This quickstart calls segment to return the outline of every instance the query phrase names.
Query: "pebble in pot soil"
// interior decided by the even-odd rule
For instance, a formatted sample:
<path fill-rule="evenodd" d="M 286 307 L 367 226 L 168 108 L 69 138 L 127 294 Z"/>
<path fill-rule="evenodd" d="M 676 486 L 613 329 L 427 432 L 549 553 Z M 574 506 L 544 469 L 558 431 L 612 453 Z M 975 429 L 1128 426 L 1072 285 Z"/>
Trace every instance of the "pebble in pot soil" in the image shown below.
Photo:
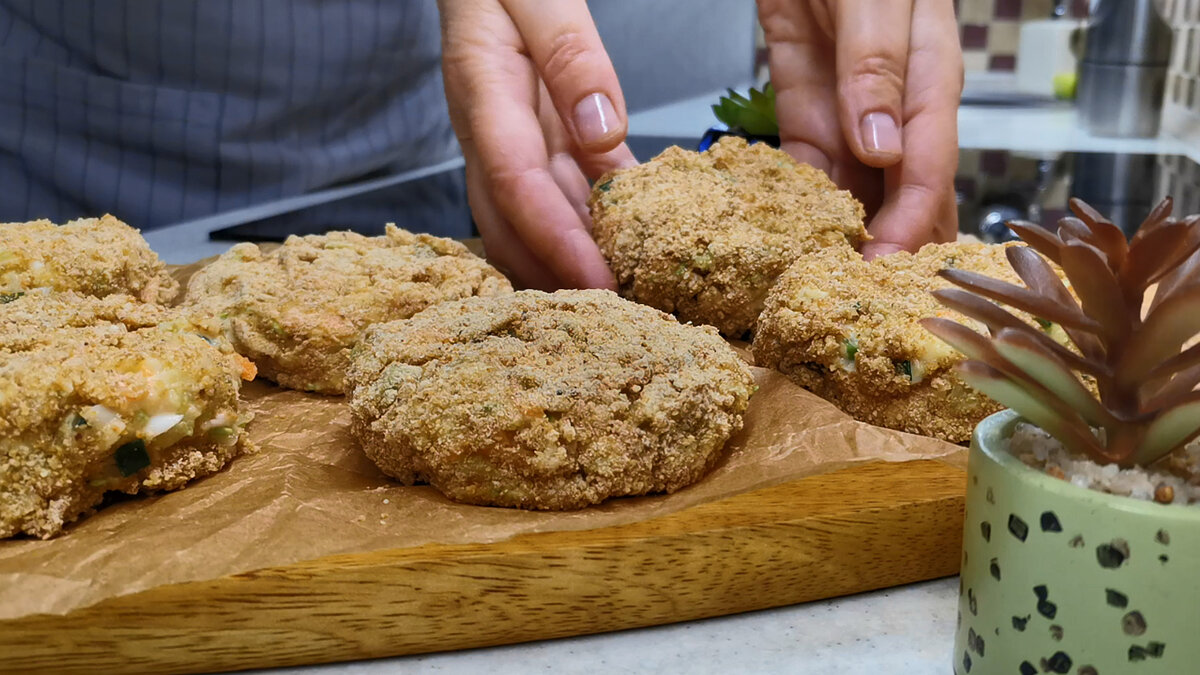
<path fill-rule="evenodd" d="M 1070 453 L 1056 440 L 1036 426 L 1023 422 L 1016 425 L 1006 450 L 1030 466 L 1079 486 L 1099 491 L 1143 500 L 1179 504 L 1195 504 L 1200 501 L 1200 441 L 1194 442 L 1170 455 L 1152 468 L 1139 468 L 1122 469 L 1114 465 L 1102 466 L 1084 457 Z"/>

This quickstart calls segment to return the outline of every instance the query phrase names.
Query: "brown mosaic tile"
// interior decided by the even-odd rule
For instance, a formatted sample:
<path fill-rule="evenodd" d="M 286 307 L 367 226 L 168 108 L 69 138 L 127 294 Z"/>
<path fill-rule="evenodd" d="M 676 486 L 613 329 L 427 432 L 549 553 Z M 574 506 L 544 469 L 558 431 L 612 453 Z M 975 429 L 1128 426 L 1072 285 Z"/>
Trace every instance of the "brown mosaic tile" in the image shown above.
<path fill-rule="evenodd" d="M 962 47 L 965 49 L 986 49 L 988 42 L 989 25 L 964 25 L 962 28 Z"/>
<path fill-rule="evenodd" d="M 1015 70 L 1016 62 L 1016 56 L 1012 54 L 992 54 L 989 60 L 988 70 L 993 71 L 1006 71 L 1010 72 Z"/>
<path fill-rule="evenodd" d="M 997 19 L 1019 19 L 1022 15 L 1022 0 L 996 0 L 993 17 Z"/>

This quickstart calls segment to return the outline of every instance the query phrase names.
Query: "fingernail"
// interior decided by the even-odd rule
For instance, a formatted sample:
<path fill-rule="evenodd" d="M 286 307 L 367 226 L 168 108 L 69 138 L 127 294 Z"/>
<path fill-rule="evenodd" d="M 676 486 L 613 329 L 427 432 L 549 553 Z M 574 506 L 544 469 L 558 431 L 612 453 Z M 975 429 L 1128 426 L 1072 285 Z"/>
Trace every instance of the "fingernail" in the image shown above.
<path fill-rule="evenodd" d="M 862 118 L 861 129 L 864 145 L 867 150 L 876 153 L 898 155 L 902 154 L 902 146 L 899 129 L 895 121 L 889 114 L 881 112 L 874 112 L 866 115 Z"/>
<path fill-rule="evenodd" d="M 890 255 L 901 251 L 905 249 L 898 244 L 880 243 L 866 243 L 862 249 L 862 255 L 865 260 L 869 261 L 879 257 Z"/>
<path fill-rule="evenodd" d="M 574 108 L 574 120 L 576 132 L 581 145 L 591 145 L 601 143 L 619 126 L 615 109 L 609 98 L 601 93 L 594 93 L 582 99 Z"/>

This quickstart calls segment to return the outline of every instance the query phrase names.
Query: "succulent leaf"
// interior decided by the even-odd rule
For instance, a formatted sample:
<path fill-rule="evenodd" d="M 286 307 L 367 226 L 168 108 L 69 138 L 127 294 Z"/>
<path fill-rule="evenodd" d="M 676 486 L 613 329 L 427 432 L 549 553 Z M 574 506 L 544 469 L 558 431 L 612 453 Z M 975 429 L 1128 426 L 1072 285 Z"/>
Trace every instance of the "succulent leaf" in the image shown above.
<path fill-rule="evenodd" d="M 1118 386 L 1135 386 L 1146 378 L 1167 356 L 1178 354 L 1184 345 L 1200 331 L 1200 286 L 1195 286 L 1176 293 L 1150 312 L 1137 335 L 1131 338 L 1124 352 L 1117 356 L 1114 378 Z"/>
<path fill-rule="evenodd" d="M 1133 250 L 1121 272 L 1122 279 L 1128 288 L 1140 294 L 1149 285 L 1171 270 L 1175 269 L 1200 246 L 1200 236 L 1197 236 L 1197 229 L 1180 222 L 1163 225 L 1154 233 L 1143 238 L 1139 246 Z"/>
<path fill-rule="evenodd" d="M 725 124 L 733 131 L 738 131 L 755 136 L 771 136 L 778 135 L 779 131 L 775 110 L 775 92 L 769 82 L 762 91 L 751 88 L 748 98 L 731 89 L 712 108 L 717 119 Z"/>
<path fill-rule="evenodd" d="M 1131 247 L 1139 243 L 1141 239 L 1155 231 L 1159 227 L 1169 221 L 1173 208 L 1173 199 L 1168 196 L 1161 201 L 1151 212 L 1143 223 L 1131 238 L 1130 243 Z"/>
<path fill-rule="evenodd" d="M 1035 329 L 995 303 L 960 289 L 940 289 L 932 293 L 939 302 L 945 306 L 986 325 L 993 336 L 1005 328 L 1024 331 L 1073 368 L 1097 377 L 1111 377 L 1111 372 L 1100 362 L 1080 355 L 1067 349 L 1052 339 L 1043 332 Z"/>
<path fill-rule="evenodd" d="M 1157 286 L 1151 306 L 1151 310 L 1178 290 L 1200 282 L 1200 254 L 1193 253 L 1191 257 L 1182 263 L 1179 267 L 1163 276 Z"/>
<path fill-rule="evenodd" d="M 1062 248 L 1062 267 L 1080 301 L 1083 313 L 1097 320 L 1103 325 L 1105 334 L 1113 341 L 1121 344 L 1131 330 L 1133 321 L 1128 312 L 1121 286 L 1102 258 L 1100 252 L 1094 247 L 1081 242 L 1069 242 Z M 1104 346 L 1111 349 L 1114 345 L 1110 343 Z"/>
<path fill-rule="evenodd" d="M 1038 225 L 1023 221 L 1008 222 L 1008 227 L 1012 230 L 1030 247 L 1056 264 L 1060 264 L 1059 251 L 1063 242 L 1056 234 Z"/>
<path fill-rule="evenodd" d="M 1113 271 L 1120 269 L 1129 250 L 1125 234 L 1116 226 L 1106 219 L 1092 222 L 1085 222 L 1091 231 L 1091 236 L 1086 240 L 1101 252 Z"/>
<path fill-rule="evenodd" d="M 1076 415 L 1065 416 L 1050 403 L 1036 393 L 1035 389 L 1023 387 L 1015 383 L 994 368 L 978 362 L 967 361 L 958 365 L 958 372 L 968 384 L 1003 405 L 1012 409 L 1026 419 L 1042 428 L 1060 441 L 1071 451 L 1092 456 L 1101 451 L 1095 438 L 1082 420 Z"/>
<path fill-rule="evenodd" d="M 1157 410 L 1167 408 L 1178 404 L 1193 392 L 1200 383 L 1200 366 L 1194 366 L 1179 372 L 1165 384 L 1144 405 L 1144 410 Z"/>
<path fill-rule="evenodd" d="M 992 361 L 999 355 L 986 337 L 972 330 L 960 323 L 945 318 L 927 318 L 920 321 L 923 327 L 969 358 L 987 363 L 999 369 L 1001 365 Z"/>
<path fill-rule="evenodd" d="M 1110 426 L 1118 423 L 1117 418 L 1100 404 L 1065 363 L 1024 334 L 1007 328 L 995 337 L 994 344 L 995 350 L 1012 364 L 1024 375 L 1031 378 L 1074 409 L 1092 426 Z"/>
<path fill-rule="evenodd" d="M 1064 243 L 1072 241 L 1078 241 L 1094 245 L 1094 234 L 1084 222 L 1076 218 L 1067 217 L 1060 220 L 1058 232 L 1059 237 Z"/>
<path fill-rule="evenodd" d="M 940 319 L 923 322 L 927 329 L 968 356 L 958 369 L 968 383 L 1042 427 L 1072 452 L 1086 454 L 1098 463 L 1149 464 L 1200 435 L 1200 345 L 1183 346 L 1200 334 L 1200 216 L 1172 219 L 1170 199 L 1159 204 L 1128 243 L 1112 222 L 1081 201 L 1072 200 L 1071 209 L 1079 218 L 1064 218 L 1055 234 L 1029 223 L 1011 223 L 1009 227 L 1025 240 L 1029 248 L 1012 247 L 1005 253 L 1026 288 L 957 269 L 942 270 L 941 276 L 961 288 L 933 292 L 942 304 L 987 325 L 990 338 Z M 1062 346 L 1000 305 L 1060 324 L 1078 348 L 1079 354 Z M 1075 372 L 1094 376 L 1099 394 L 1098 400 Z M 1070 283 L 1069 291 L 1043 257 L 1059 264 Z M 1101 428 L 1104 434 L 1093 434 L 1089 425 Z M 1146 295 L 1157 281 L 1151 303 Z"/>
<path fill-rule="evenodd" d="M 1158 379 L 1164 377 L 1170 377 L 1186 369 L 1200 364 L 1200 344 L 1196 344 L 1155 366 L 1147 375 L 1147 379 Z"/>
<path fill-rule="evenodd" d="M 1077 305 L 1065 306 L 1057 303 L 1026 288 L 991 278 L 981 274 L 959 269 L 943 269 L 938 274 L 952 283 L 989 299 L 1006 304 L 1033 315 L 1062 324 L 1066 328 L 1073 328 L 1095 333 L 1101 327 L 1096 321 L 1084 315 Z"/>
<path fill-rule="evenodd" d="M 1200 432 L 1200 392 L 1196 392 L 1190 401 L 1183 403 L 1165 411 L 1149 425 L 1142 440 L 1141 447 L 1134 453 L 1134 461 L 1139 464 L 1146 464 L 1154 461 L 1171 450 L 1194 439 Z"/>

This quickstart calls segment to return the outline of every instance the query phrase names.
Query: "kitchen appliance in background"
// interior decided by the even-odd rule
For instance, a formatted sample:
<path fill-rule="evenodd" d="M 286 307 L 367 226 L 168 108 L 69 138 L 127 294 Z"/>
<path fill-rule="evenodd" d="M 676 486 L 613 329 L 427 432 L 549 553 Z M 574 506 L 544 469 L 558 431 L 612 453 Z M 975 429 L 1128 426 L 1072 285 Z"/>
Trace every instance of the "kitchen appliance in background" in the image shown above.
<path fill-rule="evenodd" d="M 1022 22 L 1020 30 L 1016 68 L 1016 87 L 1019 92 L 1050 97 L 1070 98 L 1073 91 L 1056 90 L 1056 77 L 1058 82 L 1073 82 L 1077 72 L 1077 57 L 1072 47 L 1083 25 L 1080 21 L 1068 17 L 1067 0 L 1056 0 L 1051 18 Z"/>
<path fill-rule="evenodd" d="M 1156 181 L 1157 155 L 1113 153 L 1074 153 L 1071 195 L 1087 202 L 1097 210 L 1104 214 L 1128 236 L 1132 235 L 1151 209 L 1166 195 L 1157 193 L 1160 188 L 1160 181 Z"/>
<path fill-rule="evenodd" d="M 1098 136 L 1119 137 L 1152 137 L 1158 134 L 1168 62 L 1171 54 L 1172 30 L 1155 6 L 1154 0 L 1092 0 L 1083 57 L 1081 58 L 1077 101 L 1081 122 L 1088 131 Z"/>

